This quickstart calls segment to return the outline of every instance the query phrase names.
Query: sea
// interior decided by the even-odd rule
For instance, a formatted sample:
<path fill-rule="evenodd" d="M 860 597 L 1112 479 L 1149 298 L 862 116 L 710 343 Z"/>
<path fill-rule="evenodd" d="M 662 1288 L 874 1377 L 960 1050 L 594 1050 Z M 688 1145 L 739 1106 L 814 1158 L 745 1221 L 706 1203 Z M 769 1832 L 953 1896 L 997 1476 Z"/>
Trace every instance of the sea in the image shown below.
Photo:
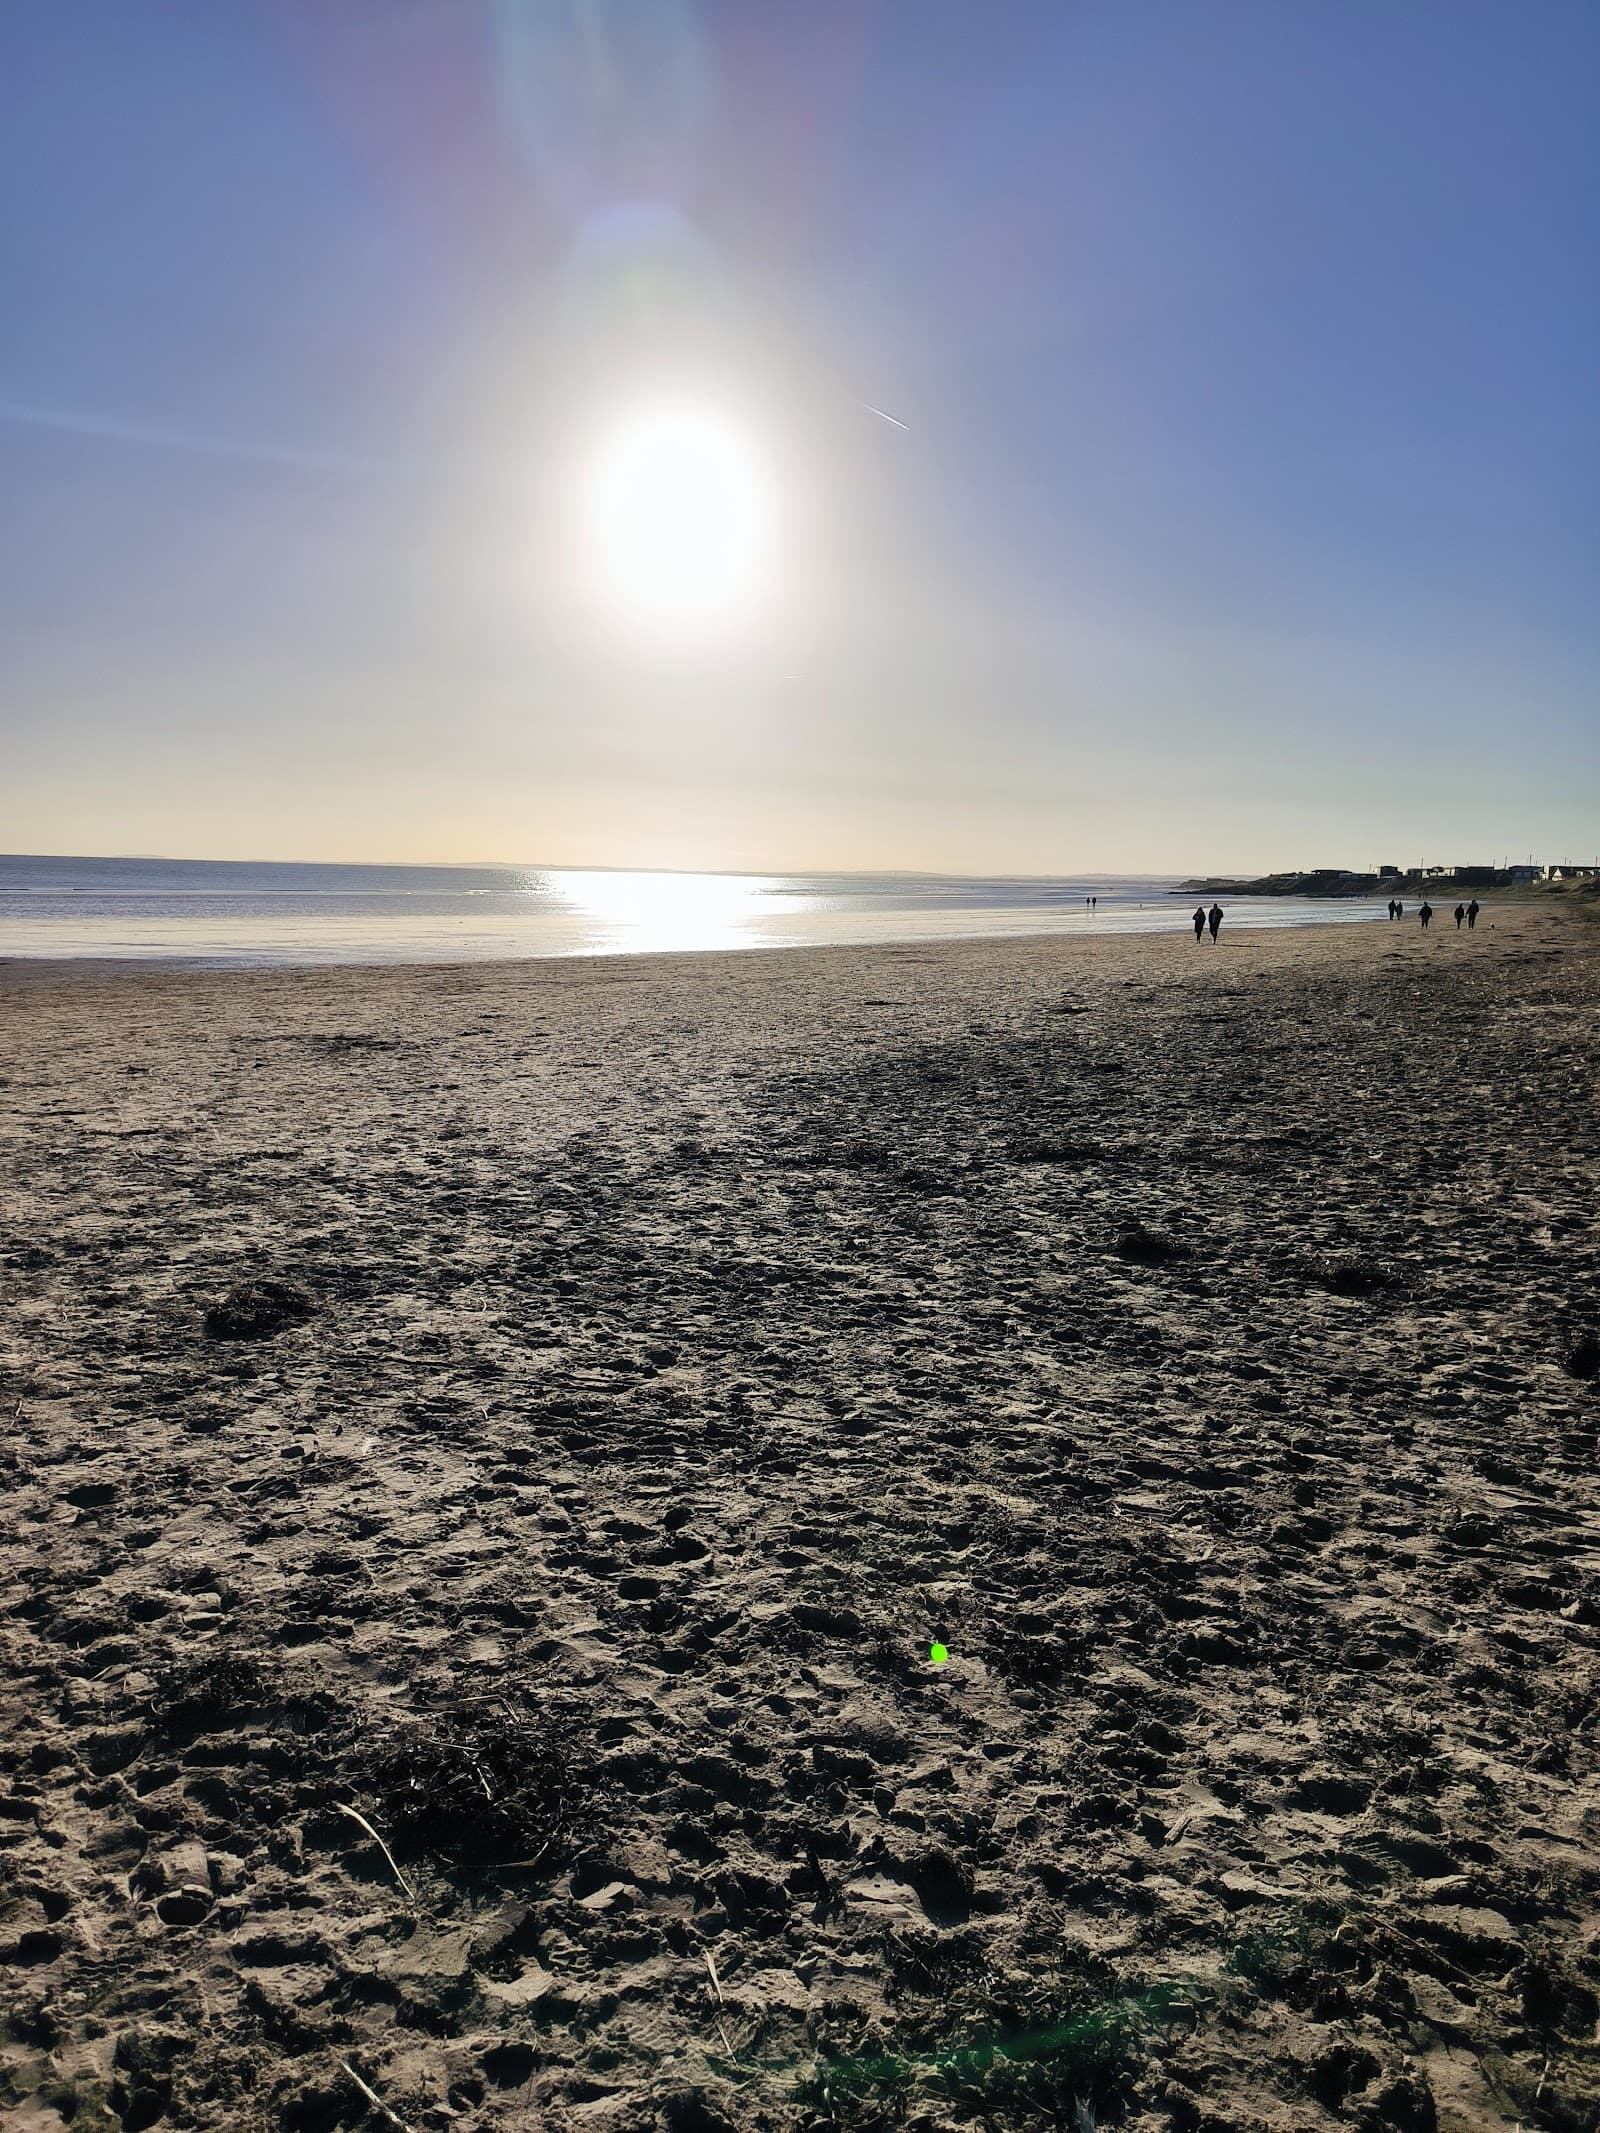
<path fill-rule="evenodd" d="M 1077 934 L 1151 933 L 1186 929 L 1196 900 L 1175 877 L 1091 875 L 1041 878 L 884 873 L 742 874 L 504 865 L 401 866 L 0 855 L 0 958 L 108 959 L 222 967 L 443 962 Z M 1249 897 L 1228 903 L 1225 930 L 1362 922 L 1383 913 L 1378 901 Z"/>

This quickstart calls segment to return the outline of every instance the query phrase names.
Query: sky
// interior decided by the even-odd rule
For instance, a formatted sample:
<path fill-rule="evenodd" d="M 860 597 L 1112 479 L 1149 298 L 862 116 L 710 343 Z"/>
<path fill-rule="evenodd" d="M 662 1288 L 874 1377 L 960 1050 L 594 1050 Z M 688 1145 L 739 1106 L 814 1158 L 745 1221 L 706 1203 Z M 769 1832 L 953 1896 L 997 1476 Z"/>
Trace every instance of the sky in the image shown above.
<path fill-rule="evenodd" d="M 1600 12 L 1589 0 L 628 0 L 624 0 L 7 0 L 0 33 L 0 850 L 241 858 L 1010 872 L 1179 871 L 1593 855 L 1600 823 Z M 595 574 L 585 515 L 605 441 L 640 407 L 709 408 L 751 455 L 770 520 L 766 596 L 701 631 L 643 630 Z"/>

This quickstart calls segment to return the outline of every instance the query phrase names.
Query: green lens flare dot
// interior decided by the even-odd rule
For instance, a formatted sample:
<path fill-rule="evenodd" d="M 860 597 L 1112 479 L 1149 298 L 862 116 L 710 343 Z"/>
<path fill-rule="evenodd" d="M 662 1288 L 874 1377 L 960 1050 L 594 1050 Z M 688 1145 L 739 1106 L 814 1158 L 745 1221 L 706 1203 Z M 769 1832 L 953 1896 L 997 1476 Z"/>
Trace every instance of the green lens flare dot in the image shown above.
<path fill-rule="evenodd" d="M 930 1644 L 929 1658 L 934 1665 L 943 1665 L 948 1659 L 949 1655 L 946 1646 L 939 1642 L 935 1641 Z"/>

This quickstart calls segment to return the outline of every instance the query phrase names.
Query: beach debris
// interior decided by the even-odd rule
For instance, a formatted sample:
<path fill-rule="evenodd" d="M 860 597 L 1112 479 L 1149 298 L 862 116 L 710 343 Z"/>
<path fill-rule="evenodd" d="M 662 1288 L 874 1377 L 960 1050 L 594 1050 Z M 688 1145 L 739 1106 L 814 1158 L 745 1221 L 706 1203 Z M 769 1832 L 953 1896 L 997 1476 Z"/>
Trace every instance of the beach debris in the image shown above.
<path fill-rule="evenodd" d="M 359 1810 L 345 1803 L 333 1802 L 335 1810 L 360 1826 L 379 1848 L 403 1891 L 412 1902 L 416 1901 L 414 1888 L 396 1861 L 388 1845 L 375 1827 Z"/>
<path fill-rule="evenodd" d="M 567 1832 L 584 1786 L 576 1742 L 558 1718 L 537 1725 L 490 1710 L 458 1714 L 442 1729 L 408 1730 L 389 1737 L 364 1757 L 363 1788 L 377 1804 L 398 1845 L 427 1851 L 458 1865 L 531 1867 L 541 1862 Z"/>
<path fill-rule="evenodd" d="M 1310 1278 L 1333 1294 L 1351 1298 L 1369 1298 L 1406 1289 L 1410 1284 L 1399 1271 L 1366 1254 L 1351 1251 L 1321 1254 L 1310 1262 Z"/>
<path fill-rule="evenodd" d="M 406 2121 L 399 2117 L 364 2079 L 348 2060 L 341 2060 L 339 2064 L 342 2071 L 356 2087 L 372 2109 L 388 2124 L 397 2129 L 399 2133 L 412 2133 Z"/>
<path fill-rule="evenodd" d="M 270 1278 L 238 1283 L 207 1308 L 201 1327 L 206 1338 L 216 1340 L 258 1340 L 271 1338 L 282 1331 L 304 1323 L 315 1314 L 315 1305 L 308 1291 L 297 1283 Z"/>
<path fill-rule="evenodd" d="M 1562 1365 L 1567 1374 L 1581 1381 L 1592 1382 L 1600 1377 L 1600 1335 L 1590 1329 L 1579 1334 L 1566 1345 L 1562 1357 Z"/>
<path fill-rule="evenodd" d="M 732 2056 L 733 2046 L 721 2011 L 726 2003 L 725 1996 L 712 1952 L 708 1947 L 701 1949 L 715 1999 L 715 2020 L 726 2051 Z"/>
<path fill-rule="evenodd" d="M 271 1691 L 261 1666 L 252 1658 L 229 1651 L 217 1651 L 196 1660 L 176 1665 L 159 1674 L 151 1701 L 151 1717 L 164 1732 L 187 1731 L 226 1727 L 229 1722 L 256 1715 L 271 1699 Z"/>
<path fill-rule="evenodd" d="M 1131 1263 L 1149 1266 L 1165 1265 L 1181 1256 L 1181 1248 L 1174 1239 L 1165 1233 L 1151 1229 L 1140 1220 L 1134 1220 L 1123 1227 L 1117 1235 L 1115 1248 L 1119 1257 Z"/>

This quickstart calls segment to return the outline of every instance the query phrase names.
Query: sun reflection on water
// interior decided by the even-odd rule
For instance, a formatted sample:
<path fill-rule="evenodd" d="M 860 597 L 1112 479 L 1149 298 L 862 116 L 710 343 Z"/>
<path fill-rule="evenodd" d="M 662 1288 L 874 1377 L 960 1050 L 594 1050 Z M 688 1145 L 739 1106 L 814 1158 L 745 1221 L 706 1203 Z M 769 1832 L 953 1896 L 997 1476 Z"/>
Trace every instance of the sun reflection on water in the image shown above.
<path fill-rule="evenodd" d="M 612 950 L 662 951 L 746 946 L 767 920 L 801 911 L 805 899 L 785 890 L 775 877 L 598 870 L 553 870 L 543 878 L 550 891 L 571 909 L 606 929 L 606 947 Z"/>

